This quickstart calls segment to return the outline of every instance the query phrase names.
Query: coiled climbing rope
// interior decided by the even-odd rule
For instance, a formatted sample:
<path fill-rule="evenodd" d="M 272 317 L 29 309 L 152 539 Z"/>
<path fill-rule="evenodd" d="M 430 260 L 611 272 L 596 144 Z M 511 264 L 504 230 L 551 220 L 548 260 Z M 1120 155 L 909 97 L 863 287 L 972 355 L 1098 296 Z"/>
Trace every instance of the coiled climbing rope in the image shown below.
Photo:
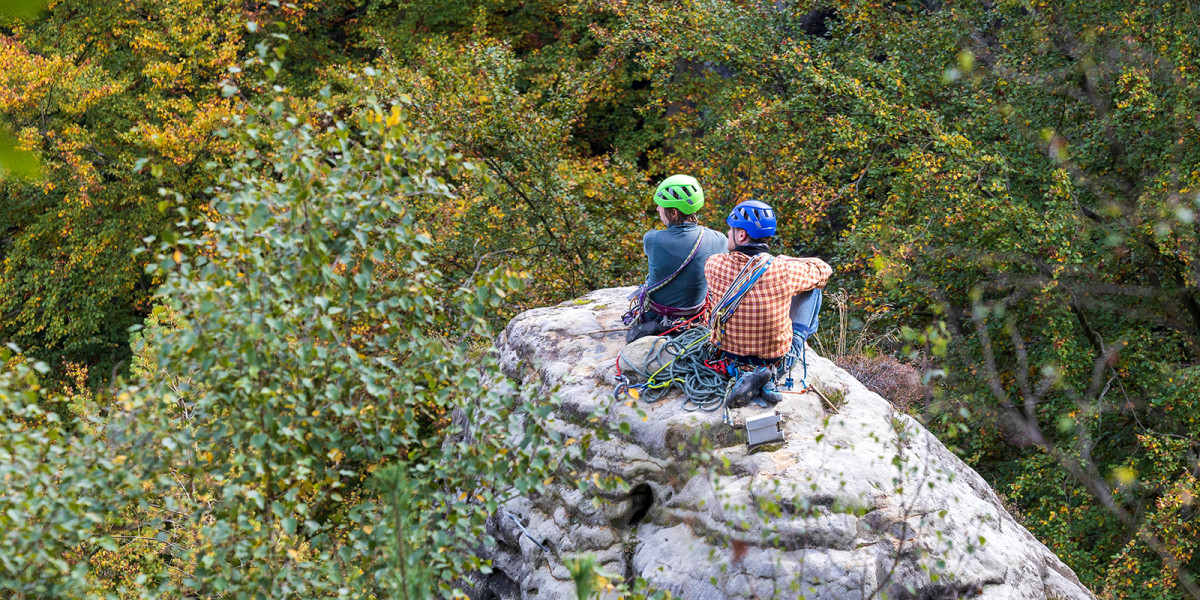
<path fill-rule="evenodd" d="M 656 339 L 640 365 L 624 360 L 645 383 L 628 387 L 641 390 L 640 396 L 642 400 L 651 403 L 657 402 L 667 395 L 673 387 L 677 387 L 685 393 L 685 410 L 715 411 L 721 409 L 729 384 L 727 375 L 705 364 L 715 358 L 715 349 L 707 342 L 711 332 L 704 326 L 695 326 L 674 337 L 660 337 Z M 654 364 L 660 365 L 656 370 Z"/>
<path fill-rule="evenodd" d="M 629 361 L 622 350 L 617 359 L 617 386 L 614 397 L 625 393 L 649 403 L 655 403 L 663 399 L 674 387 L 684 392 L 684 410 L 711 412 L 725 409 L 726 396 L 742 374 L 736 367 L 732 368 L 718 356 L 721 352 L 708 342 L 712 331 L 703 326 L 694 326 L 673 337 L 664 336 L 656 338 L 640 365 Z M 779 375 L 787 374 L 786 388 L 792 389 L 792 369 L 798 363 L 802 364 L 801 391 L 807 390 L 807 363 L 805 353 L 805 337 L 795 334 L 791 348 L 784 358 L 783 369 Z M 623 362 L 646 383 L 631 384 L 620 368 Z"/>
<path fill-rule="evenodd" d="M 713 342 L 718 341 L 725 322 L 736 308 L 741 299 L 771 264 L 771 256 L 760 254 L 747 262 L 730 287 L 713 309 L 708 322 L 713 329 L 695 323 L 705 310 L 680 323 L 656 339 L 640 365 L 625 360 L 623 348 L 616 360 L 616 386 L 612 395 L 618 400 L 624 393 L 653 404 L 664 397 L 676 386 L 685 393 L 684 410 L 709 412 L 725 409 L 724 420 L 730 422 L 726 399 L 742 374 L 742 370 L 719 357 L 720 352 Z M 806 349 L 806 340 L 818 330 L 822 295 L 822 289 L 815 289 L 794 297 L 791 312 L 793 324 L 792 344 L 775 376 L 776 380 L 786 374 L 782 387 L 791 390 L 794 384 L 793 373 L 798 362 L 801 366 L 800 393 L 809 391 Z M 623 359 L 646 383 L 632 384 L 621 368 Z M 673 338 L 668 336 L 681 328 L 681 333 Z M 661 365 L 651 372 L 653 364 Z"/>

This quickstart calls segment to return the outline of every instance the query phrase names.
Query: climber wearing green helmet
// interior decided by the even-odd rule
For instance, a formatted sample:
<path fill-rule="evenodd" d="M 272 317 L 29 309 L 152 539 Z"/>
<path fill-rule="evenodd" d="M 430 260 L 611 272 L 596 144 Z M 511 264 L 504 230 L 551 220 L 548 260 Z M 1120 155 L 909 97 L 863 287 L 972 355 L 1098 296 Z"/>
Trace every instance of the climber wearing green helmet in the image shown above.
<path fill-rule="evenodd" d="M 632 326 L 626 339 L 630 342 L 645 335 L 657 335 L 669 329 L 673 321 L 694 316 L 704 309 L 707 290 L 704 274 L 704 265 L 709 256 L 725 252 L 726 235 L 699 225 L 696 213 L 704 206 L 704 192 L 696 178 L 685 175 L 674 175 L 660 182 L 654 195 L 660 220 L 666 228 L 647 231 L 643 237 L 643 246 L 648 262 L 648 272 L 645 283 L 631 295 L 632 307 L 625 317 L 625 324 Z"/>

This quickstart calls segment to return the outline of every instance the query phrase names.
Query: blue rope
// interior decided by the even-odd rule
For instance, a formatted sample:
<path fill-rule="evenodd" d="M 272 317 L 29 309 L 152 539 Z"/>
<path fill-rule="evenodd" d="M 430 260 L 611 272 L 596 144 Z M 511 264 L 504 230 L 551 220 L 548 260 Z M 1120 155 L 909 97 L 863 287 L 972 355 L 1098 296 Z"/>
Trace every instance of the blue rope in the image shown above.
<path fill-rule="evenodd" d="M 793 332 L 792 346 L 785 360 L 785 365 L 788 375 L 785 386 L 789 391 L 793 386 L 792 370 L 798 359 L 803 364 L 803 370 L 801 381 L 801 389 L 807 389 L 807 362 L 806 357 L 807 339 L 819 329 L 819 312 L 822 306 L 823 290 L 818 288 L 794 297 L 792 306 Z"/>
<path fill-rule="evenodd" d="M 792 345 L 789 351 L 785 357 L 785 370 L 788 374 L 784 387 L 789 390 L 793 389 L 794 381 L 792 374 L 793 369 L 797 362 L 800 362 L 802 366 L 801 389 L 807 388 L 807 369 L 806 350 L 807 346 L 806 342 L 807 338 L 794 330 L 793 336 Z"/>
<path fill-rule="evenodd" d="M 725 324 L 730 318 L 748 291 L 768 269 L 773 261 L 774 257 L 768 254 L 761 254 L 751 258 L 742 268 L 711 312 L 709 320 L 709 326 L 711 330 L 711 339 L 715 345 L 719 345 L 723 336 Z"/>

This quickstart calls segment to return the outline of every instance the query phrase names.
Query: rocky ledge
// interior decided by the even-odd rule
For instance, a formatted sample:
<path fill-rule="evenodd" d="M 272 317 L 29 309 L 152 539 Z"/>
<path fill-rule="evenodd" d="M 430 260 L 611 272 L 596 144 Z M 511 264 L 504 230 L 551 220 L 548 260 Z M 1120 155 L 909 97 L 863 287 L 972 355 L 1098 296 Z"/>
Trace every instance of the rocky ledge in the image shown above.
<path fill-rule="evenodd" d="M 587 469 L 620 477 L 629 485 L 619 494 L 586 495 L 575 486 L 555 485 L 545 494 L 512 500 L 489 523 L 498 545 L 481 550 L 493 561 L 494 573 L 477 581 L 473 598 L 575 598 L 575 588 L 565 561 L 589 554 L 620 579 L 644 579 L 650 586 L 689 600 L 744 598 L 866 599 L 871 598 L 1093 599 L 1092 595 L 1065 564 L 1008 514 L 988 484 L 917 422 L 809 348 L 808 380 L 822 393 L 791 393 L 774 409 L 783 417 L 784 442 L 751 451 L 737 425 L 768 410 L 754 406 L 731 411 L 734 427 L 724 424 L 721 413 L 687 412 L 679 394 L 640 407 L 647 416 L 612 399 L 616 356 L 626 344 L 618 328 L 629 288 L 599 290 L 577 300 L 520 314 L 508 326 L 496 344 L 508 376 L 537 384 L 563 398 L 559 423 L 566 434 L 578 435 L 580 417 L 608 408 L 606 420 L 629 423 L 628 434 L 592 445 Z M 713 449 L 700 465 L 693 459 L 706 440 Z"/>

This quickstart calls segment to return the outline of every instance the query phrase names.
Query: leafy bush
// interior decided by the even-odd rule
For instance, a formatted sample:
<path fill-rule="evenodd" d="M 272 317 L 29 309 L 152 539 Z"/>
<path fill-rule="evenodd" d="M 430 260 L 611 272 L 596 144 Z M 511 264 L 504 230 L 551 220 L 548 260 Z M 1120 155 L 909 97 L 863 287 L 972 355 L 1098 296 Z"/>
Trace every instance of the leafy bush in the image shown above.
<path fill-rule="evenodd" d="M 5 378 L 8 467 L 36 474 L 11 493 L 4 588 L 20 593 L 81 597 L 89 593 L 88 577 L 100 577 L 117 595 L 159 597 L 164 594 L 247 596 L 269 589 L 275 597 L 422 597 L 452 594 L 458 577 L 482 566 L 470 550 L 487 541 L 482 522 L 496 511 L 501 489 L 523 493 L 541 488 L 561 461 L 575 454 L 542 428 L 553 404 L 501 382 L 495 357 L 470 352 L 474 336 L 487 336 L 485 313 L 521 284 L 520 273 L 493 271 L 456 289 L 452 311 L 433 296 L 442 276 L 427 264 L 430 239 L 411 215 L 408 204 L 423 196 L 451 197 L 442 179 L 473 168 L 434 136 L 410 128 L 404 105 L 359 107 L 350 123 L 332 118 L 325 129 L 315 129 L 275 105 L 241 127 L 271 137 L 272 155 L 252 154 L 221 178 L 210 219 L 188 219 L 182 235 L 165 242 L 151 270 L 165 281 L 160 294 L 172 313 L 145 338 L 158 368 L 141 367 L 147 378 L 99 408 L 106 420 L 102 438 L 69 439 L 54 418 L 36 409 L 32 380 Z M 103 564 L 157 557 L 124 580 L 122 569 L 87 572 L 96 547 L 108 552 Z M 442 441 L 463 431 L 462 422 L 471 422 L 470 444 Z M 452 424 L 443 418 L 453 406 L 464 414 Z M 387 504 L 402 496 L 398 522 Z"/>

